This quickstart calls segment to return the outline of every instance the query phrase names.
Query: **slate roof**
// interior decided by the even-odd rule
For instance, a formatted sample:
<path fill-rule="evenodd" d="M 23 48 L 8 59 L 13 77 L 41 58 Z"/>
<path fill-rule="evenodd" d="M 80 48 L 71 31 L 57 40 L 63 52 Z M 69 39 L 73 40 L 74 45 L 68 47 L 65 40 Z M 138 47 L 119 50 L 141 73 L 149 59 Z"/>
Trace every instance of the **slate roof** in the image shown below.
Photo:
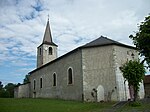
<path fill-rule="evenodd" d="M 135 47 L 129 46 L 116 41 L 115 41 L 103 36 L 102 36 L 98 38 L 97 39 L 86 44 L 80 47 L 83 47 L 81 48 L 94 47 L 100 46 L 113 45 L 124 46 L 125 47 L 134 48 L 135 50 Z"/>
<path fill-rule="evenodd" d="M 50 26 L 49 21 L 48 19 L 47 23 L 44 35 L 43 41 L 41 45 L 39 47 L 44 44 L 56 46 L 58 46 L 53 42 L 52 38 Z"/>

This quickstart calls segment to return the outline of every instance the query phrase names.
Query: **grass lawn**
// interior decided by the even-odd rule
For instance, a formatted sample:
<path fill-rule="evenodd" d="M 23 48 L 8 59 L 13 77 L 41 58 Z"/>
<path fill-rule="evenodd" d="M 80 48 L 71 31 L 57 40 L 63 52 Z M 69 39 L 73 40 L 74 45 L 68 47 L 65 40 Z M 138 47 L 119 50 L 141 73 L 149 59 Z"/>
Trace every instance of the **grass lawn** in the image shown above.
<path fill-rule="evenodd" d="M 110 110 L 114 104 L 114 102 L 100 103 L 85 103 L 73 101 L 68 101 L 52 99 L 23 99 L 5 98 L 0 98 L 0 112 L 107 112 L 105 111 L 110 112 L 115 109 Z M 128 104 L 125 106 L 116 110 L 115 112 L 150 112 L 150 103 L 146 103 L 148 104 L 142 104 L 142 106 L 138 107 L 130 107 Z"/>
<path fill-rule="evenodd" d="M 141 102 L 141 106 L 139 106 L 133 107 L 128 105 L 130 104 L 126 104 L 124 107 L 117 109 L 117 112 L 150 112 L 150 102 Z"/>
<path fill-rule="evenodd" d="M 85 103 L 73 101 L 56 100 L 54 99 L 22 99 L 4 98 L 0 98 L 0 112 L 97 112 L 97 110 L 99 110 L 107 108 L 111 108 L 111 106 L 115 103 Z"/>

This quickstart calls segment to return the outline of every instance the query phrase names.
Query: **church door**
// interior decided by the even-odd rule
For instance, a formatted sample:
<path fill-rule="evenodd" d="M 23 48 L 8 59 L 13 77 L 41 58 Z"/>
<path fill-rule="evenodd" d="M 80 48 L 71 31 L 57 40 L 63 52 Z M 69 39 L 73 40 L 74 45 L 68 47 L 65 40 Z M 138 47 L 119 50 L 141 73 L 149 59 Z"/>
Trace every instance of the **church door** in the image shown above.
<path fill-rule="evenodd" d="M 97 102 L 104 101 L 104 89 L 102 85 L 99 85 L 97 89 Z"/>
<path fill-rule="evenodd" d="M 33 92 L 33 98 L 36 98 L 36 92 Z"/>

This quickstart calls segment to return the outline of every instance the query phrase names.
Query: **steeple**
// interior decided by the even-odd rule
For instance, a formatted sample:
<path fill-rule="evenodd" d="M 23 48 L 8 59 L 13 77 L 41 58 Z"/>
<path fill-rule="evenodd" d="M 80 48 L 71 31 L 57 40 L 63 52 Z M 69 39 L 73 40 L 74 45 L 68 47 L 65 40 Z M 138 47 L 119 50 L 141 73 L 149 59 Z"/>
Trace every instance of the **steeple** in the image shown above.
<path fill-rule="evenodd" d="M 49 44 L 53 43 L 52 40 L 51 30 L 50 30 L 49 17 L 48 19 L 45 31 L 43 41 L 42 43 L 45 44 Z"/>
<path fill-rule="evenodd" d="M 52 45 L 57 46 L 55 43 L 53 43 L 51 32 L 49 20 L 49 16 L 48 19 L 45 31 L 43 40 L 42 44 Z"/>
<path fill-rule="evenodd" d="M 44 36 L 42 43 L 37 49 L 37 68 L 38 68 L 44 65 L 49 62 L 50 62 L 55 59 L 57 58 L 57 47 L 58 47 L 54 42 L 53 44 L 51 32 L 50 28 L 49 17 L 48 18 L 48 19 L 45 31 Z"/>

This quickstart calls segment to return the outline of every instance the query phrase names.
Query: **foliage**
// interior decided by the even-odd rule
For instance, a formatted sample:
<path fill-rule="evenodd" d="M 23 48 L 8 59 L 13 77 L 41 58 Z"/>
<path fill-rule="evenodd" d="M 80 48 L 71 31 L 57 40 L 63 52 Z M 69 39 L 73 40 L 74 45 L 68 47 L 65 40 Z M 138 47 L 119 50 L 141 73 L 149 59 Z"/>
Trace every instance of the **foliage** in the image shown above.
<path fill-rule="evenodd" d="M 3 88 L 2 82 L 0 80 L 0 90 L 4 89 Z"/>
<path fill-rule="evenodd" d="M 142 62 L 143 64 L 145 60 L 146 61 L 148 65 L 149 69 L 150 67 L 150 15 L 146 17 L 145 18 L 144 22 L 141 22 L 141 25 L 139 26 L 139 30 L 140 31 L 136 32 L 135 36 L 131 35 L 128 37 L 132 39 L 134 44 L 138 50 L 140 54 L 140 55 L 145 57 L 143 61 Z"/>
<path fill-rule="evenodd" d="M 9 92 L 3 89 L 0 91 L 0 98 L 9 98 L 10 95 Z"/>
<path fill-rule="evenodd" d="M 29 83 L 29 75 L 26 75 L 23 81 L 24 84 Z"/>
<path fill-rule="evenodd" d="M 137 101 L 135 102 L 130 102 L 129 105 L 133 107 L 136 107 L 141 106 L 141 103 Z"/>
<path fill-rule="evenodd" d="M 13 98 L 14 96 L 14 89 L 16 85 L 12 83 L 8 83 L 5 87 L 6 92 L 10 93 L 9 94 L 9 96 L 7 97 Z"/>
<path fill-rule="evenodd" d="M 0 80 L 0 97 L 5 97 L 5 90 L 4 90 L 2 82 Z"/>
<path fill-rule="evenodd" d="M 142 65 L 138 59 L 138 61 L 134 60 L 130 60 L 130 61 L 125 63 L 121 68 L 120 66 L 120 70 L 123 72 L 123 76 L 129 83 L 130 86 L 131 84 L 134 88 L 134 94 L 135 92 L 134 100 L 136 100 L 137 96 L 139 90 L 140 82 L 142 82 L 143 79 L 145 74 L 145 69 L 143 63 Z"/>
<path fill-rule="evenodd" d="M 13 98 L 14 96 L 14 89 L 16 85 L 12 83 L 8 83 L 4 88 L 1 81 L 0 82 L 0 97 L 3 98 Z"/>

